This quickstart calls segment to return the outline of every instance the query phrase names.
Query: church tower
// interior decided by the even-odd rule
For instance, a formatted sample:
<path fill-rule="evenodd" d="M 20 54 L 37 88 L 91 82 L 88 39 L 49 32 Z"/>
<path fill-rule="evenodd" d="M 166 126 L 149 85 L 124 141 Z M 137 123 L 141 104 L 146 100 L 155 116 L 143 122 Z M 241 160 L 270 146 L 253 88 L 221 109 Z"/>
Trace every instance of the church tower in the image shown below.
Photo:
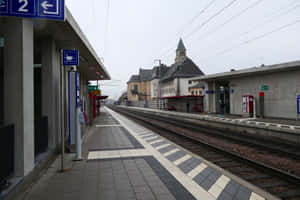
<path fill-rule="evenodd" d="M 180 39 L 180 40 L 178 44 L 178 46 L 176 50 L 176 54 L 175 63 L 179 63 L 184 61 L 186 57 L 186 49 L 181 38 Z"/>

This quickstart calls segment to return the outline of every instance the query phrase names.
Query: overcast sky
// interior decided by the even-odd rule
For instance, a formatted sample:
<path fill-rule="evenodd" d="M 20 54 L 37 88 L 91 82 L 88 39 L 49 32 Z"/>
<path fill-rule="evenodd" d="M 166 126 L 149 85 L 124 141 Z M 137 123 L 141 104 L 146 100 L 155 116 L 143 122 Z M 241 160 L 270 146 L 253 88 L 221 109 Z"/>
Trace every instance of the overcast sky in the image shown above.
<path fill-rule="evenodd" d="M 161 59 L 163 63 L 170 65 L 174 62 L 176 45 L 181 36 L 187 49 L 187 54 L 200 68 L 205 74 L 209 74 L 227 71 L 231 69 L 241 69 L 258 65 L 280 63 L 289 61 L 300 60 L 300 0 L 86 0 L 82 1 L 76 0 L 66 0 L 66 4 L 95 49 L 107 68 L 114 81 L 102 83 L 103 93 L 115 99 L 119 97 L 121 93 L 126 90 L 126 83 L 132 74 L 137 74 L 140 67 L 152 69 L 155 59 Z"/>

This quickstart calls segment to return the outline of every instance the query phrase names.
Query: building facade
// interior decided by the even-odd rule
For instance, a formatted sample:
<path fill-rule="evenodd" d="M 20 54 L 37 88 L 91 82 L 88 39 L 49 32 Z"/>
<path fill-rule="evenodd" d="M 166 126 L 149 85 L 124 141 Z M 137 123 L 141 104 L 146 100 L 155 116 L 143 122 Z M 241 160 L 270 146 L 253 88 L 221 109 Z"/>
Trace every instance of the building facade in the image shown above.
<path fill-rule="evenodd" d="M 189 78 L 194 77 L 204 75 L 204 74 L 199 68 L 191 59 L 186 56 L 186 49 L 181 38 L 176 49 L 176 54 L 175 63 L 169 67 L 163 64 L 156 66 L 150 70 L 146 70 L 140 69 L 139 74 L 137 75 L 133 75 L 128 82 L 128 101 L 134 106 L 143 106 L 150 107 L 156 109 L 167 109 L 170 107 L 172 107 L 179 111 L 184 111 L 193 112 L 201 109 L 196 109 L 195 106 L 189 106 L 194 103 L 196 97 L 190 98 L 189 85 Z"/>
<path fill-rule="evenodd" d="M 236 115 L 244 115 L 242 107 L 244 95 L 250 95 L 254 97 L 256 104 L 256 112 L 258 116 L 263 113 L 264 117 L 277 118 L 295 119 L 297 115 L 297 96 L 300 95 L 300 61 L 271 65 L 264 65 L 246 69 L 214 74 L 191 79 L 194 82 L 203 81 L 207 82 L 205 98 L 207 102 L 205 107 L 205 111 L 213 113 L 226 113 Z M 260 95 L 264 95 L 264 101 L 262 105 L 260 103 Z"/>
<path fill-rule="evenodd" d="M 160 97 L 160 101 L 163 101 L 164 107 L 168 109 L 185 112 L 198 112 L 202 111 L 202 96 L 197 97 L 190 94 L 189 89 L 189 82 L 190 78 L 198 76 L 203 76 L 204 74 L 199 68 L 191 59 L 187 57 L 186 53 L 186 49 L 183 43 L 182 39 L 179 40 L 178 46 L 176 50 L 176 54 L 175 63 L 169 67 L 169 68 L 162 78 L 159 81 L 161 93 Z"/>
<path fill-rule="evenodd" d="M 127 83 L 127 88 L 128 104 L 132 106 L 135 106 L 148 107 L 148 105 L 151 100 L 151 84 L 152 74 L 152 70 L 144 69 L 140 69 L 138 75 L 133 75 Z"/>

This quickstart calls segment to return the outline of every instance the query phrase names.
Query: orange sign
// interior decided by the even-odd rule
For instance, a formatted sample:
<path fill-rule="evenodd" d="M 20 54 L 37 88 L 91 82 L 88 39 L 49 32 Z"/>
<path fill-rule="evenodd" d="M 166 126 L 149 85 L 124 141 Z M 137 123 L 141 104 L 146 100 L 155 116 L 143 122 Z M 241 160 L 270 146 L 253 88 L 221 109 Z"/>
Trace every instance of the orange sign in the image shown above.
<path fill-rule="evenodd" d="M 91 91 L 90 94 L 95 95 L 93 96 L 97 95 L 101 96 L 101 90 L 97 90 L 95 91 Z"/>

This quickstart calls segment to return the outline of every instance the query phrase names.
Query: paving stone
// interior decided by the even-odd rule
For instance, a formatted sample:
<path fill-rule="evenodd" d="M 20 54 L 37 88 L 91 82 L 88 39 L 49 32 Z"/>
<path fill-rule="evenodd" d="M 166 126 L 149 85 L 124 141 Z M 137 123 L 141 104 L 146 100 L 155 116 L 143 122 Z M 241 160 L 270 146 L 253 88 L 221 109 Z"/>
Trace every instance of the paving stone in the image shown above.
<path fill-rule="evenodd" d="M 243 186 L 240 186 L 238 190 L 236 195 L 234 197 L 235 200 L 249 200 L 252 192 L 247 188 Z"/>
<path fill-rule="evenodd" d="M 177 200 L 170 194 L 158 194 L 160 195 L 156 195 L 156 199 L 161 200 Z"/>
<path fill-rule="evenodd" d="M 170 146 L 165 147 L 161 149 L 159 149 L 159 152 L 163 154 L 172 150 L 176 148 L 174 145 L 170 145 Z"/>
<path fill-rule="evenodd" d="M 225 191 L 232 196 L 236 196 L 235 195 L 237 192 L 240 186 L 241 185 L 236 182 L 232 180 L 230 180 L 230 181 L 226 186 L 224 189 L 224 191 Z"/>
<path fill-rule="evenodd" d="M 154 138 L 146 140 L 146 142 L 150 143 L 158 140 L 162 140 L 161 139 L 160 137 L 155 137 L 157 138 Z"/>
<path fill-rule="evenodd" d="M 199 184 L 199 185 L 207 191 L 208 191 L 211 186 L 217 181 L 215 180 L 214 180 L 206 178 L 206 179 Z"/>
<path fill-rule="evenodd" d="M 163 142 L 160 142 L 152 144 L 153 147 L 155 148 L 161 146 L 165 144 L 167 144 L 167 142 L 165 141 L 161 141 Z"/>
<path fill-rule="evenodd" d="M 168 187 L 163 186 L 159 187 L 155 186 L 156 187 L 151 187 L 152 192 L 156 195 L 169 194 L 170 193 L 168 189 L 166 188 Z"/>
<path fill-rule="evenodd" d="M 29 194 L 30 199 L 25 200 L 45 200 L 62 199 L 62 194 L 65 200 L 74 200 L 78 199 L 83 200 L 103 199 L 108 200 L 120 199 L 124 200 L 129 199 L 161 199 L 165 200 L 184 199 L 184 200 L 195 199 L 186 188 L 182 186 L 174 176 L 168 172 L 153 156 L 145 156 L 147 157 L 98 160 L 78 163 L 74 163 L 74 167 L 66 173 L 52 176 L 52 181 L 40 185 L 38 190 L 43 189 L 41 193 L 36 192 L 33 194 Z M 122 127 L 109 127 L 105 128 L 94 128 L 93 132 L 88 140 L 88 144 L 86 149 L 93 148 L 97 148 L 105 150 L 118 149 L 126 149 L 136 147 L 140 147 L 138 142 L 127 130 Z M 230 182 L 222 192 L 218 199 L 231 200 L 233 195 L 238 199 L 243 200 L 250 197 L 250 191 L 234 182 Z M 208 190 L 221 174 L 209 167 L 196 176 L 194 180 Z M 184 172 L 187 173 L 202 162 L 195 158 L 190 158 L 177 166 Z M 186 151 L 180 151 L 166 157 L 172 162 L 186 155 Z M 176 148 L 173 144 L 158 150 L 161 154 Z M 165 141 L 156 143 L 152 145 L 156 147 L 167 143 Z M 159 140 L 161 138 L 148 138 L 149 141 Z M 139 128 L 140 131 L 147 135 L 145 129 Z M 104 124 L 110 122 L 99 120 Z"/>
<path fill-rule="evenodd" d="M 225 191 L 223 190 L 217 199 L 218 200 L 233 200 L 233 196 L 229 194 Z"/>
<path fill-rule="evenodd" d="M 178 159 L 186 155 L 187 153 L 183 151 L 180 151 L 176 152 L 168 156 L 167 155 L 167 159 L 173 162 Z"/>
<path fill-rule="evenodd" d="M 201 164 L 201 160 L 200 162 L 199 160 L 194 158 L 195 157 L 193 157 L 189 159 L 177 166 L 183 171 L 183 172 L 187 174 L 188 173 L 200 164 Z"/>
<path fill-rule="evenodd" d="M 137 200 L 155 200 L 155 196 L 151 193 L 137 193 L 136 196 Z"/>
<path fill-rule="evenodd" d="M 146 185 L 142 185 L 144 186 L 138 186 L 134 187 L 134 192 L 137 193 L 148 193 L 146 192 L 151 193 L 151 189 Z"/>
<path fill-rule="evenodd" d="M 207 177 L 200 174 L 199 174 L 195 176 L 193 180 L 200 185 L 206 178 Z"/>
<path fill-rule="evenodd" d="M 157 180 L 158 183 L 161 182 L 165 185 L 170 193 L 177 199 L 189 199 L 193 200 L 195 199 L 169 172 L 156 160 L 152 157 L 145 157 L 145 159 L 149 165 L 153 170 L 159 177 Z M 149 181 L 149 186 L 152 181 L 150 180 L 146 180 Z M 148 178 L 146 177 L 145 177 L 146 179 Z"/>

